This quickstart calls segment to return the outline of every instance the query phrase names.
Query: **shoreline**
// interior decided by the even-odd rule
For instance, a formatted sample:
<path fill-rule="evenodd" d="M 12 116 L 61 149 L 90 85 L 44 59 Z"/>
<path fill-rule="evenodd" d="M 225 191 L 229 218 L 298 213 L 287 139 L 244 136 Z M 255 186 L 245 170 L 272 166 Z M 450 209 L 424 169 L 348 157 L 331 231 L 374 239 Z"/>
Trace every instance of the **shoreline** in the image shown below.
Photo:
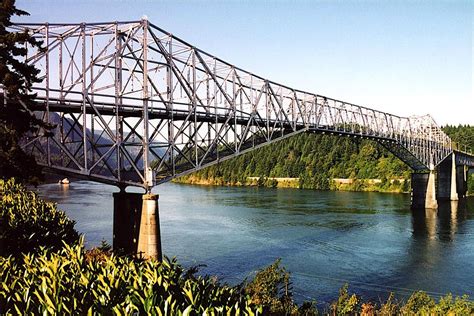
<path fill-rule="evenodd" d="M 325 190 L 321 189 L 301 187 L 299 178 L 279 177 L 247 177 L 245 183 L 238 181 L 226 181 L 221 178 L 212 178 L 208 179 L 190 175 L 174 179 L 170 182 L 191 185 L 214 186 L 252 187 L 283 188 L 287 188 L 313 190 Z M 411 182 L 404 179 L 391 179 L 388 187 L 382 187 L 383 183 L 382 179 L 349 179 L 335 178 L 330 180 L 329 188 L 326 190 L 333 191 L 364 192 L 393 193 L 402 194 L 409 194 L 412 189 L 404 190 L 401 188 L 406 180 L 408 186 Z"/>

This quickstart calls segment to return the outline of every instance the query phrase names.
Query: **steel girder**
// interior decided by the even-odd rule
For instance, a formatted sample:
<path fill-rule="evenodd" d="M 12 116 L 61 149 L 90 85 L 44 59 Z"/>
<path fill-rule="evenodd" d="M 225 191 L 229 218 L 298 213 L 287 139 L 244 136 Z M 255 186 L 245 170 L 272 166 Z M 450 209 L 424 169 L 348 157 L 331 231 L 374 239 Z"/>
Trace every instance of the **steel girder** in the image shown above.
<path fill-rule="evenodd" d="M 464 151 L 454 150 L 455 157 L 455 161 L 456 165 L 462 165 L 466 166 L 470 168 L 474 168 L 474 154 L 469 152 Z"/>
<path fill-rule="evenodd" d="M 27 32 L 44 42 L 44 50 L 29 48 L 25 60 L 41 69 L 42 83 L 35 85 L 36 104 L 28 107 L 47 121 L 57 125 L 51 138 L 43 131 L 24 140 L 25 148 L 39 157 L 41 164 L 54 170 L 121 186 L 136 185 L 148 188 L 176 177 L 202 168 L 280 139 L 302 132 L 326 132 L 375 139 L 418 172 L 431 169 L 452 152 L 451 140 L 436 124 L 430 116 L 416 117 L 402 117 L 281 85 L 236 67 L 191 45 L 145 20 L 128 22 L 65 24 L 16 24 L 10 28 L 17 32 Z"/>

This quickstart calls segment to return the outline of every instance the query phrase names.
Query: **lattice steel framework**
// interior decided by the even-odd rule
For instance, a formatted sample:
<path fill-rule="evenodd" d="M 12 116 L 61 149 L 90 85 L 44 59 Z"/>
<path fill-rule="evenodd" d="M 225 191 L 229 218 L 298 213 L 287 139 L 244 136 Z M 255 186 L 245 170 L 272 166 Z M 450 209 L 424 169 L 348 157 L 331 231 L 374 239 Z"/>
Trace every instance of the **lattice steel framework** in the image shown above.
<path fill-rule="evenodd" d="M 41 69 L 42 83 L 35 86 L 37 104 L 29 109 L 56 125 L 53 137 L 46 137 L 44 131 L 25 140 L 25 147 L 39 157 L 41 164 L 55 170 L 121 186 L 136 185 L 147 188 L 281 139 L 303 132 L 326 132 L 375 139 L 418 172 L 431 169 L 452 152 L 451 140 L 436 124 L 430 116 L 416 117 L 402 117 L 319 95 L 290 88 L 265 79 L 227 63 L 193 46 L 152 24 L 146 19 L 139 21 L 106 23 L 58 24 L 17 24 L 10 29 L 20 32 L 27 32 L 44 41 L 44 50 L 29 49 L 25 60 Z"/>

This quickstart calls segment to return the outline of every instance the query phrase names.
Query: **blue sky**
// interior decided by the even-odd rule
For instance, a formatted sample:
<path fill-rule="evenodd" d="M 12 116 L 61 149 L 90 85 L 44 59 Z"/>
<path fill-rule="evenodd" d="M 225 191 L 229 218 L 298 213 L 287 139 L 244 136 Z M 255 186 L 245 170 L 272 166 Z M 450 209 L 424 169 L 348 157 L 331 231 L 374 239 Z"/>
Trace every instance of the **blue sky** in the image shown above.
<path fill-rule="evenodd" d="M 241 1 L 159 1 L 143 0 L 59 1 L 19 0 L 16 6 L 30 12 L 31 16 L 15 19 L 24 22 L 92 22 L 130 20 L 139 20 L 144 14 L 153 23 L 196 46 L 233 64 L 274 81 L 296 88 L 320 94 L 404 116 L 431 114 L 439 124 L 474 124 L 474 67 L 473 63 L 474 1 Z"/>

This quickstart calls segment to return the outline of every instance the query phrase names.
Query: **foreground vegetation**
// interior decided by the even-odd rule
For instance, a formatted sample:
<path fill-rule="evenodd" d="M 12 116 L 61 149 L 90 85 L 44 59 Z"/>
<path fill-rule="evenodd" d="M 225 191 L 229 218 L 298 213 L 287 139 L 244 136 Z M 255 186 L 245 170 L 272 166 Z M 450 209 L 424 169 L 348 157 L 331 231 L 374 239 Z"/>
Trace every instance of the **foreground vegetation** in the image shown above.
<path fill-rule="evenodd" d="M 309 189 L 392 192 L 409 192 L 411 171 L 405 164 L 379 144 L 369 140 L 326 135 L 300 134 L 255 150 L 251 152 L 180 178 L 176 182 L 187 183 L 195 183 L 217 185 L 254 185 L 272 187 L 278 186 L 279 182 L 273 178 L 293 178 L 298 182 L 291 181 L 288 186 Z M 455 143 L 466 144 L 474 153 L 474 126 L 447 126 L 443 128 Z M 474 179 L 471 175 L 468 182 L 469 193 L 474 194 Z M 351 183 L 342 183 L 332 180 L 337 178 L 351 179 Z"/>
<path fill-rule="evenodd" d="M 36 252 L 42 247 L 53 250 L 59 250 L 64 246 L 63 242 L 67 244 L 75 244 L 79 239 L 79 235 L 74 228 L 75 223 L 64 214 L 64 212 L 58 210 L 55 204 L 38 198 L 36 193 L 28 190 L 21 184 L 16 183 L 14 179 L 6 181 L 0 179 L 0 256 L 6 256 L 8 255 L 19 256 L 23 253 Z"/>
<path fill-rule="evenodd" d="M 108 247 L 86 250 L 79 235 L 74 229 L 74 223 L 53 204 L 39 199 L 37 195 L 11 180 L 7 181 L 0 180 L 1 243 L 15 245 L 3 248 L 0 260 L 0 314 L 97 314 L 131 315 L 136 314 L 169 315 L 314 315 L 320 313 L 330 315 L 392 315 L 396 314 L 413 315 L 469 315 L 474 313 L 474 303 L 467 296 L 459 297 L 445 296 L 437 302 L 424 292 L 415 292 L 405 303 L 395 301 L 393 294 L 383 303 L 364 302 L 358 295 L 349 293 L 347 285 L 343 286 L 336 301 L 318 311 L 315 307 L 315 302 L 307 302 L 297 305 L 293 299 L 290 274 L 278 261 L 256 273 L 253 279 L 233 287 L 222 283 L 212 277 L 197 275 L 197 268 L 184 269 L 175 259 L 166 259 L 161 262 L 113 255 Z"/>
<path fill-rule="evenodd" d="M 27 254 L 22 259 L 0 258 L 0 276 L 3 284 L 0 290 L 0 307 L 4 313 L 33 314 L 104 314 L 129 315 L 138 313 L 142 315 L 154 314 L 152 315 L 229 314 L 242 314 L 256 315 L 262 307 L 253 306 L 250 300 L 235 288 L 220 284 L 209 277 L 197 277 L 192 273 L 188 273 L 174 260 L 164 260 L 160 262 L 152 260 L 141 261 L 126 257 L 119 257 L 111 255 L 97 256 L 87 255 L 82 245 L 66 246 L 58 252 L 43 251 L 37 254 Z"/>

